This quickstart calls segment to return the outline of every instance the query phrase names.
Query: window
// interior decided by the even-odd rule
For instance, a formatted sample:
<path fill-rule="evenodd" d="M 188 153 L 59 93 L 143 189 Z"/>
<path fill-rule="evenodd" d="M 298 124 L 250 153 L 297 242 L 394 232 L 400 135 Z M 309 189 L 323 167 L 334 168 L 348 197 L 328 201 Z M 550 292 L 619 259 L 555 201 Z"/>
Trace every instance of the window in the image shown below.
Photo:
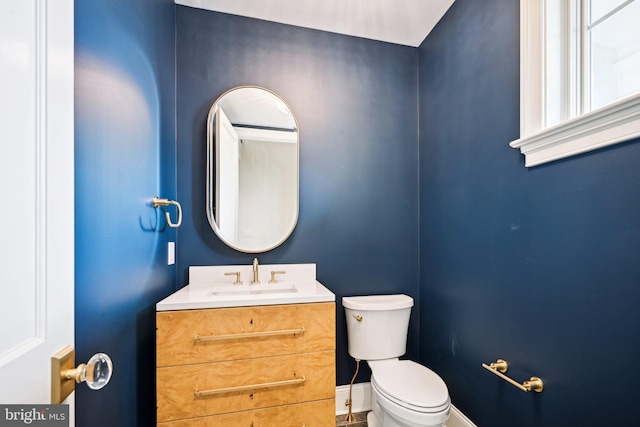
<path fill-rule="evenodd" d="M 640 136 L 640 0 L 521 0 L 521 138 L 510 143 L 512 147 L 519 148 L 524 155 L 526 166 L 533 166 L 632 139 Z"/>

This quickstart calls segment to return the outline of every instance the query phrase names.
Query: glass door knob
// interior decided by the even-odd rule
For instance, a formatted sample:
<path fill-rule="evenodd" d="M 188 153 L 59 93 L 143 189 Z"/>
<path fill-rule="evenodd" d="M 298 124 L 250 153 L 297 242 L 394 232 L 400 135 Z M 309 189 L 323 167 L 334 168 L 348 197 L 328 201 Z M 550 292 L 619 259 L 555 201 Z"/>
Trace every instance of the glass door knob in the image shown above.
<path fill-rule="evenodd" d="M 73 379 L 77 383 L 86 382 L 89 387 L 94 390 L 98 390 L 104 387 L 110 381 L 113 370 L 113 365 L 109 355 L 102 353 L 96 353 L 85 365 L 84 363 L 73 369 L 66 370 L 63 374 L 66 379 Z"/>

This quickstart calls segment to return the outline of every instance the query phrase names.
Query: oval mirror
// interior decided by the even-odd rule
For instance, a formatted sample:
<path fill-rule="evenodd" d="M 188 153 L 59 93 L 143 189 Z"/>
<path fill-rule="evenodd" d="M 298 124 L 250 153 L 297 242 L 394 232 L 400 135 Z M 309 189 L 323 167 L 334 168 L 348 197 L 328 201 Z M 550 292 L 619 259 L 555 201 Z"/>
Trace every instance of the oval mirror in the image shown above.
<path fill-rule="evenodd" d="M 227 91 L 217 99 L 210 109 L 207 122 L 207 172 L 206 195 L 207 216 L 212 229 L 225 244 L 239 251 L 251 253 L 263 252 L 273 249 L 285 241 L 295 228 L 298 216 L 298 128 L 296 119 L 284 100 L 271 91 L 260 87 L 242 86 Z"/>

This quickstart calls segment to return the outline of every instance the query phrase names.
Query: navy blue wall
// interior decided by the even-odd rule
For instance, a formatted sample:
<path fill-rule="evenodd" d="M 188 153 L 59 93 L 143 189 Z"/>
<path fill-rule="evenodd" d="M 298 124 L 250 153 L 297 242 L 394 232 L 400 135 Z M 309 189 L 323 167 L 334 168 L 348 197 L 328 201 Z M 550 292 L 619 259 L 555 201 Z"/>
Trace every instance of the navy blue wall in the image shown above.
<path fill-rule="evenodd" d="M 228 88 L 246 84 L 265 86 L 280 94 L 291 106 L 301 126 L 300 223 L 283 246 L 259 256 L 263 263 L 317 262 L 319 279 L 337 294 L 338 384 L 347 384 L 354 366 L 347 354 L 344 320 L 340 296 L 404 291 L 417 299 L 410 331 L 409 357 L 418 358 L 445 378 L 455 404 L 480 426 L 632 425 L 640 415 L 632 382 L 640 341 L 634 338 L 640 326 L 635 302 L 640 299 L 640 269 L 634 257 L 640 250 L 639 144 L 634 142 L 527 170 L 519 153 L 507 146 L 519 133 L 518 3 L 511 0 L 458 0 L 421 47 L 417 49 L 187 8 L 156 0 L 76 0 L 76 359 L 85 361 L 96 351 L 110 352 L 116 367 L 112 383 L 98 393 L 78 386 L 78 426 L 154 426 L 154 303 L 186 282 L 188 265 L 250 264 L 252 257 L 224 246 L 207 225 L 204 204 L 206 114 L 213 101 Z M 176 237 L 147 201 L 155 194 L 181 200 L 186 214 L 179 233 L 177 269 L 165 266 L 166 242 Z M 536 374 L 546 380 L 543 394 L 524 394 L 480 367 L 500 357 L 510 360 L 510 374 L 520 381 Z M 366 369 L 357 381 L 368 380 Z"/>
<path fill-rule="evenodd" d="M 187 284 L 187 268 L 191 265 L 249 264 L 254 256 L 227 248 L 215 235 L 208 224 L 205 212 L 205 126 L 209 107 L 224 91 L 239 85 L 259 85 L 273 90 L 285 99 L 298 119 L 300 130 L 300 216 L 295 232 L 283 245 L 259 256 L 261 263 L 317 263 L 318 279 L 337 295 L 337 384 L 348 384 L 356 365 L 347 355 L 344 315 L 340 302 L 342 296 L 403 291 L 419 300 L 418 248 L 417 49 L 178 6 L 177 11 L 177 64 L 178 194 L 185 207 L 184 225 L 179 229 L 178 262 L 178 284 Z M 417 357 L 419 311 L 416 307 L 411 330 L 410 356 Z"/>
<path fill-rule="evenodd" d="M 420 132 L 421 354 L 423 361 L 446 379 L 454 404 L 480 426 L 563 426 L 636 425 L 640 415 L 640 393 L 634 383 L 640 351 L 638 302 L 640 298 L 640 166 L 640 143 L 634 142 L 530 169 L 523 167 L 523 157 L 507 143 L 519 137 L 519 2 L 511 0 L 458 0 L 420 48 Z M 510 362 L 509 374 L 521 381 L 538 374 L 546 382 L 543 394 L 525 394 L 480 367 L 502 357 Z"/>
<path fill-rule="evenodd" d="M 75 100 L 76 269 L 75 310 L 76 362 L 81 363 L 98 351 L 109 353 L 114 363 L 114 377 L 104 389 L 96 392 L 83 385 L 76 387 L 77 427 L 132 427 L 155 426 L 155 302 L 175 290 L 175 267 L 166 266 L 167 240 L 175 240 L 175 232 L 166 228 L 162 218 L 148 202 L 154 195 L 175 198 L 175 30 L 175 6 L 171 0 L 75 0 L 76 75 Z"/>

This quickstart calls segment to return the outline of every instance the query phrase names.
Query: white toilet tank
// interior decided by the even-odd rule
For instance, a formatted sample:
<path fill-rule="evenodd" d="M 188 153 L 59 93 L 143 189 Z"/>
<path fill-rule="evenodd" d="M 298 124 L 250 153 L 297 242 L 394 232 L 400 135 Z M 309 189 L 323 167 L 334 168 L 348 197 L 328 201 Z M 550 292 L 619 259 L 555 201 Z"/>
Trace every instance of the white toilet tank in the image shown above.
<path fill-rule="evenodd" d="M 413 305 L 413 299 L 406 295 L 399 294 L 395 295 L 380 295 L 343 297 L 342 304 L 345 308 L 348 338 L 348 353 L 357 360 L 374 360 L 395 358 L 405 354 L 410 313 Z"/>

